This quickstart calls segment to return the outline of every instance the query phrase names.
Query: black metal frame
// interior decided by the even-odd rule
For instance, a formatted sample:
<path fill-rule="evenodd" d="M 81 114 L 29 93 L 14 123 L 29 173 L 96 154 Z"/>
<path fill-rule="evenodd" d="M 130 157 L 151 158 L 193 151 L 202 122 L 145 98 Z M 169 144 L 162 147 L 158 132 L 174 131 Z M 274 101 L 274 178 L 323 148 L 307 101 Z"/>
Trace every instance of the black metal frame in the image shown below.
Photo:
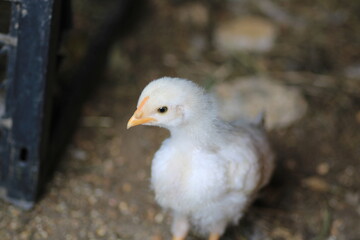
<path fill-rule="evenodd" d="M 65 84 L 55 77 L 58 54 L 58 41 L 65 30 L 71 27 L 71 0 L 0 0 L 11 2 L 12 8 L 10 30 L 8 34 L 0 34 L 0 52 L 8 56 L 6 80 L 0 86 L 0 98 L 2 88 L 5 93 L 5 113 L 0 118 L 0 197 L 26 210 L 32 207 L 40 195 L 45 189 L 46 183 L 50 180 L 59 161 L 78 124 L 82 106 L 100 84 L 110 49 L 114 42 L 128 34 L 138 22 L 140 16 L 144 15 L 147 5 L 147 0 L 118 0 L 117 5 L 99 27 L 96 34 L 90 39 L 85 55 L 76 70 Z"/>
<path fill-rule="evenodd" d="M 49 139 L 49 127 L 52 96 L 49 96 L 54 72 L 56 57 L 56 51 L 59 27 L 60 5 L 61 0 L 6 0 L 11 2 L 11 20 L 9 34 L 0 34 L 0 54 L 7 54 L 7 66 L 6 77 L 1 86 L 5 93 L 5 113 L 1 116 L 0 123 L 1 136 L 0 143 L 0 196 L 25 209 L 32 207 L 38 195 L 40 181 L 44 175 L 43 169 L 46 164 L 46 150 Z"/>

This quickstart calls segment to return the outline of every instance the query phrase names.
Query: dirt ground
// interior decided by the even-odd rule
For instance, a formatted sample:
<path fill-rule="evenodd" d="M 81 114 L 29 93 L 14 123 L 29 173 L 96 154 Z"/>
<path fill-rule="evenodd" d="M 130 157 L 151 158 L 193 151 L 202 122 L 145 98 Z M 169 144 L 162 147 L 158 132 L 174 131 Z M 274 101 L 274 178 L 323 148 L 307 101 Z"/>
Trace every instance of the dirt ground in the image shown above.
<path fill-rule="evenodd" d="M 84 108 L 82 122 L 44 198 L 30 211 L 24 211 L 0 201 L 0 240 L 33 239 L 92 239 L 151 240 L 170 239 L 169 216 L 157 206 L 149 186 L 150 168 L 152 156 L 168 133 L 163 129 L 140 126 L 126 131 L 126 122 L 134 111 L 137 99 L 144 86 L 151 80 L 163 76 L 176 76 L 191 79 L 207 87 L 223 81 L 229 81 L 236 76 L 265 75 L 285 84 L 298 88 L 305 97 L 309 107 L 305 117 L 288 127 L 269 132 L 277 157 L 277 169 L 270 185 L 263 190 L 259 198 L 248 210 L 246 215 L 237 226 L 230 227 L 223 239 L 241 240 L 245 239 L 328 240 L 360 240 L 360 146 L 360 74 L 346 74 L 355 66 L 360 69 L 360 2 L 356 0 L 341 4 L 334 0 L 324 1 L 274 1 L 291 19 L 284 21 L 271 17 L 253 2 L 245 2 L 239 12 L 226 6 L 225 1 L 215 1 L 215 8 L 200 1 L 210 13 L 204 18 L 184 19 L 182 10 L 189 2 L 156 0 L 150 2 L 149 14 L 136 31 L 113 48 L 108 69 L 101 89 Z M 241 53 L 228 55 L 219 53 L 211 42 L 213 26 L 233 14 L 259 16 L 266 18 L 278 28 L 275 46 L 267 53 Z M 84 9 L 85 14 L 75 17 L 79 28 L 88 28 L 81 21 L 88 18 Z M 203 45 L 192 42 L 199 35 L 206 39 Z M 191 235 L 188 239 L 200 239 Z M 224 68 L 228 74 L 221 74 Z"/>

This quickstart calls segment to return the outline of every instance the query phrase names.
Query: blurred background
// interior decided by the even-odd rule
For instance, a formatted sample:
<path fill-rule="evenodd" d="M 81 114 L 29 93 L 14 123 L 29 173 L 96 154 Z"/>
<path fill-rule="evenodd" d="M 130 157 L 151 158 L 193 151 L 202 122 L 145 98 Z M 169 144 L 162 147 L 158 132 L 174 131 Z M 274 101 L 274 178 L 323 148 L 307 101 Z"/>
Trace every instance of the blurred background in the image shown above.
<path fill-rule="evenodd" d="M 360 1 L 353 0 L 342 2 L 334 0 L 302 1 L 268 0 L 214 0 L 210 1 L 160 0 L 138 1 L 129 9 L 120 7 L 122 1 L 110 0 L 72 0 L 72 27 L 61 37 L 58 82 L 65 84 L 79 76 L 85 84 L 91 76 L 76 73 L 93 68 L 94 60 L 84 67 L 84 59 L 104 56 L 103 69 L 96 77 L 98 82 L 89 101 L 82 108 L 79 126 L 45 194 L 31 211 L 23 211 L 0 200 L 0 235 L 2 240 L 25 239 L 90 239 L 153 240 L 170 239 L 169 216 L 155 204 L 153 194 L 149 187 L 151 158 L 168 133 L 164 129 L 140 127 L 126 131 L 126 123 L 135 109 L 138 97 L 149 81 L 164 76 L 170 76 L 191 79 L 215 94 L 219 101 L 221 117 L 229 120 L 241 117 L 251 118 L 265 108 L 267 117 L 267 126 L 277 157 L 277 168 L 271 184 L 265 188 L 239 225 L 229 228 L 223 239 L 350 240 L 360 239 L 360 158 Z M 0 32 L 4 32 L 8 23 L 5 6 L 0 4 Z M 5 60 L 0 59 L 0 78 L 4 76 Z M 108 46 L 104 49 L 93 43 L 100 39 Z M 113 24 L 117 18 L 132 21 Z M 189 239 L 200 239 L 193 235 Z"/>

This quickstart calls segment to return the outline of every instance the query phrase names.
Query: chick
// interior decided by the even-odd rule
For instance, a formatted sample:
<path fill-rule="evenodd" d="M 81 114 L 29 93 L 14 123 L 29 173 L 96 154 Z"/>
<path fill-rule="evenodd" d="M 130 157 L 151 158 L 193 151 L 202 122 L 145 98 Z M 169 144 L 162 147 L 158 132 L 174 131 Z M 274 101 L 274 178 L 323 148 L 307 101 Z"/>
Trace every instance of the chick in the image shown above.
<path fill-rule="evenodd" d="M 191 225 L 200 234 L 209 236 L 208 240 L 218 240 L 225 230 L 227 225 L 231 223 L 235 224 L 242 216 L 247 207 L 254 198 L 259 189 L 268 183 L 274 168 L 273 155 L 261 123 L 261 119 L 253 123 L 241 121 L 229 123 L 220 119 L 217 113 L 215 100 L 199 86 L 192 82 L 184 79 L 164 77 L 149 83 L 142 92 L 138 102 L 137 109 L 128 122 L 127 128 L 142 124 L 167 128 L 171 133 L 170 137 L 163 142 L 153 159 L 151 173 L 151 183 L 155 193 L 156 200 L 162 208 L 170 210 L 173 216 L 172 230 L 173 240 L 185 240 Z"/>

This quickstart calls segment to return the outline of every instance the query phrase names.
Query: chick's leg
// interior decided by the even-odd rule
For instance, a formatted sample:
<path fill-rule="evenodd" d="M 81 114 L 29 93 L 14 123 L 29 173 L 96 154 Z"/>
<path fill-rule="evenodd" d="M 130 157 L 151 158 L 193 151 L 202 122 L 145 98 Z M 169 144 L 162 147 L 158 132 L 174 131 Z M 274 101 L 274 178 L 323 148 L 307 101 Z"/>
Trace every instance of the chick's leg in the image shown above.
<path fill-rule="evenodd" d="M 181 214 L 177 213 L 174 212 L 173 215 L 174 219 L 173 217 L 172 229 L 173 239 L 171 240 L 185 240 L 186 237 L 189 230 L 189 223 L 187 217 Z"/>
<path fill-rule="evenodd" d="M 210 229 L 209 227 L 210 232 L 210 236 L 209 236 L 208 240 L 219 240 L 221 235 L 225 232 L 226 225 L 226 221 L 224 220 L 218 220 L 216 223 L 210 224 Z"/>
<path fill-rule="evenodd" d="M 181 237 L 173 236 L 172 240 L 185 240 L 185 237 Z"/>
<path fill-rule="evenodd" d="M 216 233 L 211 233 L 209 237 L 209 240 L 219 240 L 220 239 L 220 235 Z"/>

